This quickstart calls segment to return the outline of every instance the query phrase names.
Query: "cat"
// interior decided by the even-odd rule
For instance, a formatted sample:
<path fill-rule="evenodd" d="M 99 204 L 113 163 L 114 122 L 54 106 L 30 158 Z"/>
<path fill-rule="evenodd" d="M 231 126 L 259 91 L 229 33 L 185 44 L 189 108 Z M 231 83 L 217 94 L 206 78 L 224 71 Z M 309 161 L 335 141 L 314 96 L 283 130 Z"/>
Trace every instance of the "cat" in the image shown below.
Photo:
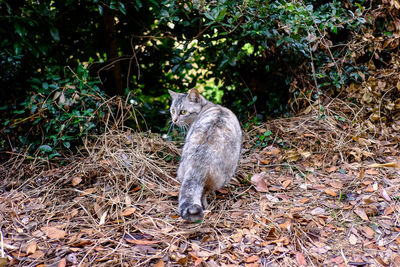
<path fill-rule="evenodd" d="M 217 104 L 212 103 L 201 96 L 197 89 L 192 89 L 185 93 L 179 93 L 168 90 L 172 100 L 170 111 L 173 124 L 188 129 L 177 174 L 177 177 L 181 184 L 179 195 L 179 214 L 183 219 L 194 222 L 203 220 L 204 214 L 204 210 L 207 206 L 207 194 L 223 187 L 230 181 L 236 171 L 240 155 L 242 140 L 242 131 L 238 120 L 232 111 Z"/>

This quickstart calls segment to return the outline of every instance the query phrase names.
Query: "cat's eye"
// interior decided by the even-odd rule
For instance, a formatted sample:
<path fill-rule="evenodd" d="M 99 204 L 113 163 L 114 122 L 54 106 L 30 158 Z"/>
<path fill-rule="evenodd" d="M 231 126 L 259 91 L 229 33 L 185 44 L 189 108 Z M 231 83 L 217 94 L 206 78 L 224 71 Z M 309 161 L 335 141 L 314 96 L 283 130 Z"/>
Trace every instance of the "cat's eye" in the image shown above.
<path fill-rule="evenodd" d="M 186 114 L 186 110 L 181 110 L 180 113 L 181 115 L 185 115 Z"/>

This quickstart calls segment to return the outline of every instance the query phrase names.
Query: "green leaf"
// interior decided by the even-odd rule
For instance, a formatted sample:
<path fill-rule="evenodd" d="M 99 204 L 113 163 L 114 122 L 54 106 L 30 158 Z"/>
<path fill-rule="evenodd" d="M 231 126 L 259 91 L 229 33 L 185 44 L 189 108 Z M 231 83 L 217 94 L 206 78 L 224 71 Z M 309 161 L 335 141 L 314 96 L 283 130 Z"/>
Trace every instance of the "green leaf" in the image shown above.
<path fill-rule="evenodd" d="M 22 51 L 22 47 L 20 43 L 16 42 L 13 46 L 14 46 L 14 51 L 15 55 L 20 55 Z"/>
<path fill-rule="evenodd" d="M 58 30 L 54 25 L 50 25 L 50 33 L 53 39 L 58 42 L 59 41 L 60 41 L 59 31 Z"/>
<path fill-rule="evenodd" d="M 49 153 L 50 152 L 53 150 L 52 147 L 51 147 L 48 145 L 42 145 L 39 147 L 39 151 L 40 150 L 43 152 Z"/>
<path fill-rule="evenodd" d="M 64 147 L 69 148 L 70 148 L 71 144 L 70 146 L 70 142 L 66 142 L 68 141 L 64 142 L 63 143 Z"/>
<path fill-rule="evenodd" d="M 25 36 L 27 32 L 26 28 L 22 25 L 20 23 L 16 22 L 14 25 L 15 32 L 21 37 Z"/>
<path fill-rule="evenodd" d="M 119 2 L 119 9 L 121 12 L 122 13 L 125 15 L 126 15 L 126 10 L 125 5 L 121 2 Z"/>

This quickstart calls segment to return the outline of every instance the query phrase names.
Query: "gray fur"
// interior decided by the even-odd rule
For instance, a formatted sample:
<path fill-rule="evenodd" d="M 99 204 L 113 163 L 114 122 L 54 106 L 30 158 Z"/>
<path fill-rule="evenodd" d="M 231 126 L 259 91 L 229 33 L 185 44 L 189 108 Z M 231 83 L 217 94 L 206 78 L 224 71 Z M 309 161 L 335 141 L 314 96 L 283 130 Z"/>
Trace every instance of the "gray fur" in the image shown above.
<path fill-rule="evenodd" d="M 205 99 L 196 89 L 192 89 L 186 94 L 169 91 L 172 99 L 170 110 L 173 123 L 181 127 L 189 128 L 183 149 L 180 164 L 178 170 L 177 177 L 181 182 L 181 186 L 179 196 L 179 213 L 184 220 L 194 221 L 203 219 L 203 209 L 207 207 L 206 196 L 207 194 L 225 186 L 231 179 L 236 171 L 241 147 L 242 133 L 237 117 L 229 109 L 213 103 Z"/>

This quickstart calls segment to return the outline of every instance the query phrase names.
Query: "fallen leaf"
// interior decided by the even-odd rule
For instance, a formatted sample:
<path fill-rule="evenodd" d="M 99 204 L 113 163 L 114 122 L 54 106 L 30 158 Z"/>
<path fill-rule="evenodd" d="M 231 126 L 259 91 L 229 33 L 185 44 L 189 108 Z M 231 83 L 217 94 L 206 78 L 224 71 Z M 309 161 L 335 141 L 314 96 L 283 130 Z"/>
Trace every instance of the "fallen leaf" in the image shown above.
<path fill-rule="evenodd" d="M 296 260 L 299 266 L 307 266 L 307 263 L 303 254 L 299 252 L 296 252 Z"/>
<path fill-rule="evenodd" d="M 366 221 L 369 221 L 369 219 L 364 209 L 360 208 L 358 208 L 353 211 L 362 219 Z"/>
<path fill-rule="evenodd" d="M 282 185 L 283 189 L 285 189 L 289 186 L 292 181 L 290 180 L 285 180 Z"/>
<path fill-rule="evenodd" d="M 81 183 L 82 179 L 82 177 L 78 176 L 76 176 L 72 178 L 71 182 L 72 186 L 75 186 Z"/>
<path fill-rule="evenodd" d="M 253 255 L 251 256 L 246 259 L 246 263 L 252 263 L 257 261 L 258 259 L 259 261 L 259 257 L 257 255 Z"/>
<path fill-rule="evenodd" d="M 32 254 L 27 257 L 31 258 L 38 259 L 44 256 L 44 252 L 39 250 L 36 250 L 35 253 Z"/>
<path fill-rule="evenodd" d="M 105 222 L 105 220 L 107 216 L 108 211 L 105 211 L 100 218 L 99 225 L 100 226 L 104 224 Z"/>
<path fill-rule="evenodd" d="M 391 201 L 391 199 L 389 195 L 385 189 L 382 189 L 381 194 L 384 199 L 389 202 Z"/>
<path fill-rule="evenodd" d="M 30 242 L 29 242 L 27 246 L 26 252 L 27 254 L 31 254 L 35 253 L 37 248 L 37 244 L 35 240 L 34 240 Z"/>
<path fill-rule="evenodd" d="M 325 193 L 331 196 L 337 196 L 337 194 L 333 189 L 329 188 L 325 190 Z"/>
<path fill-rule="evenodd" d="M 62 258 L 59 262 L 57 266 L 58 267 L 65 267 L 67 263 L 66 262 L 66 258 Z"/>
<path fill-rule="evenodd" d="M 160 241 L 151 240 L 141 239 L 136 240 L 134 239 L 124 239 L 128 242 L 136 245 L 148 245 L 160 243 Z"/>
<path fill-rule="evenodd" d="M 338 189 L 342 189 L 343 187 L 343 183 L 335 181 L 333 181 L 329 183 L 333 188 Z"/>
<path fill-rule="evenodd" d="M 351 245 L 355 245 L 357 242 L 358 241 L 356 236 L 353 234 L 351 234 L 349 238 L 349 241 Z"/>
<path fill-rule="evenodd" d="M 78 209 L 73 209 L 67 216 L 68 219 L 70 219 L 77 215 L 78 213 Z"/>
<path fill-rule="evenodd" d="M 266 173 L 264 172 L 260 172 L 262 173 L 254 174 L 251 179 L 251 183 L 255 186 L 255 189 L 259 192 L 269 192 L 268 187 L 267 183 L 266 183 L 264 178 L 266 177 Z"/>
<path fill-rule="evenodd" d="M 365 172 L 366 174 L 373 175 L 377 175 L 380 173 L 375 169 L 366 169 Z"/>
<path fill-rule="evenodd" d="M 39 229 L 49 238 L 54 239 L 59 239 L 63 238 L 68 234 L 63 230 L 59 229 L 55 227 L 43 227 Z"/>
<path fill-rule="evenodd" d="M 389 162 L 391 163 L 375 164 L 377 163 L 368 165 L 369 168 L 380 168 L 385 167 L 396 168 L 400 168 L 400 163 L 398 162 Z"/>
<path fill-rule="evenodd" d="M 164 263 L 162 259 L 160 259 L 156 264 L 155 263 L 153 267 L 164 267 Z"/>
<path fill-rule="evenodd" d="M 311 211 L 311 215 L 319 215 L 325 213 L 325 210 L 323 208 L 319 207 L 316 208 Z"/>
<path fill-rule="evenodd" d="M 127 208 L 120 214 L 123 216 L 127 216 L 131 215 L 136 211 L 136 207 L 129 207 L 131 208 Z"/>
<path fill-rule="evenodd" d="M 364 232 L 369 238 L 373 238 L 375 234 L 374 230 L 371 228 L 367 226 L 364 226 L 361 228 Z"/>
<path fill-rule="evenodd" d="M 92 194 L 97 191 L 97 188 L 89 188 L 85 190 L 79 195 L 81 196 L 85 196 L 91 194 Z"/>

